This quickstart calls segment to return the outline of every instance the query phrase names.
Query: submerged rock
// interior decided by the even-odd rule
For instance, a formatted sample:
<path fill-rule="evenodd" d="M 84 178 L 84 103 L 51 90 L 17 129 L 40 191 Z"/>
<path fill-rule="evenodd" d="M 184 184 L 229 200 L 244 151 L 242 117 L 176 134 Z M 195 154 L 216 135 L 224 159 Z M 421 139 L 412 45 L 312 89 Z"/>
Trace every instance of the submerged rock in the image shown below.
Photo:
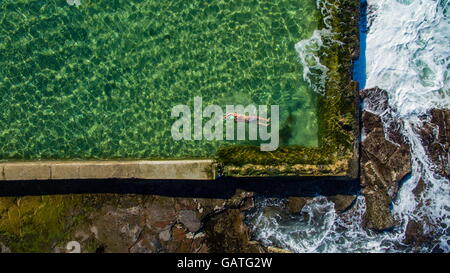
<path fill-rule="evenodd" d="M 346 211 L 352 206 L 356 199 L 356 196 L 354 195 L 335 195 L 333 196 L 328 196 L 327 199 L 332 202 L 333 202 L 335 206 L 335 210 L 339 213 Z"/>
<path fill-rule="evenodd" d="M 310 197 L 289 197 L 288 199 L 287 206 L 290 213 L 299 213 L 308 202 L 314 198 Z"/>
<path fill-rule="evenodd" d="M 425 243 L 432 241 L 430 237 L 426 235 L 423 229 L 423 224 L 419 222 L 412 220 L 410 220 L 407 225 L 406 227 L 405 236 L 404 242 L 409 245 L 411 245 L 415 247 L 418 247 Z"/>
<path fill-rule="evenodd" d="M 334 203 L 335 210 L 339 213 L 343 212 L 349 209 L 352 205 L 356 199 L 356 195 L 342 195 L 338 194 L 340 195 L 326 196 L 327 200 Z M 295 214 L 300 213 L 304 206 L 310 202 L 315 198 L 311 197 L 289 197 L 287 203 L 287 208 L 290 213 Z"/>

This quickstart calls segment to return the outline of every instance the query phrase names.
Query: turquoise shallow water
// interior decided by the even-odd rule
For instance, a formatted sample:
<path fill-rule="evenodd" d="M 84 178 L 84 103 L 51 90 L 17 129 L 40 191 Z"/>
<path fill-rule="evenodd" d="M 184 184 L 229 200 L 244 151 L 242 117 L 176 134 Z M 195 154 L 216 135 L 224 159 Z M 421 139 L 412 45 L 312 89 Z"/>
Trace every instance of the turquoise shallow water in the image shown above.
<path fill-rule="evenodd" d="M 310 37 L 317 25 L 320 16 L 312 0 L 207 1 L 159 0 L 145 1 L 117 0 L 81 1 L 80 7 L 70 6 L 64 1 L 3 0 L 0 5 L 0 159 L 176 158 L 211 156 L 220 145 L 240 145 L 244 142 L 194 141 L 174 141 L 169 131 L 174 120 L 170 116 L 171 108 L 177 104 L 192 104 L 194 96 L 202 96 L 204 105 L 249 104 L 280 105 L 281 139 L 283 145 L 317 146 L 316 97 L 301 77 L 302 68 L 293 45 L 298 41 Z"/>

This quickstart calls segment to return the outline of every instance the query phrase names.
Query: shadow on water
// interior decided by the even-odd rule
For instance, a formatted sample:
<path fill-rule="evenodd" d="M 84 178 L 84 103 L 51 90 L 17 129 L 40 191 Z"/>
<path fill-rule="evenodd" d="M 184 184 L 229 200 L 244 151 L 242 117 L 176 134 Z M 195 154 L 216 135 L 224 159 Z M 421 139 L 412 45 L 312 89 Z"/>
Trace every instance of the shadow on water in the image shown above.
<path fill-rule="evenodd" d="M 20 181 L 10 181 L 0 183 L 0 196 L 52 195 L 53 194 L 94 194 L 105 193 L 159 195 L 174 197 L 205 198 L 221 198 L 225 199 L 233 196 L 236 190 L 240 189 L 252 192 L 265 197 L 309 196 L 324 195 L 326 196 L 340 194 L 358 194 L 360 190 L 359 181 L 341 177 L 329 177 L 325 178 L 313 177 L 266 177 L 262 178 L 221 178 L 213 181 L 197 180 L 157 180 L 123 179 L 73 180 Z"/>
<path fill-rule="evenodd" d="M 368 5 L 366 0 L 360 0 L 360 11 L 359 28 L 360 50 L 360 54 L 358 59 L 354 61 L 353 66 L 353 80 L 358 81 L 358 89 L 364 89 L 366 84 L 366 41 L 367 37 L 368 27 L 367 9 Z"/>

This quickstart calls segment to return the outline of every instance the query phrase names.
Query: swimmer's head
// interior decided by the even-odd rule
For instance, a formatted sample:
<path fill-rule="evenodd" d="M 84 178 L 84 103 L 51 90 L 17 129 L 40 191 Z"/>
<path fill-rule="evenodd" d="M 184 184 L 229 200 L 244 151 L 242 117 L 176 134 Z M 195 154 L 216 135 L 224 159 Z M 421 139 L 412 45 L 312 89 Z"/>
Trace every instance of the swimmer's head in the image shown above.
<path fill-rule="evenodd" d="M 234 115 L 230 115 L 226 117 L 226 120 L 234 120 L 235 118 L 235 116 Z"/>

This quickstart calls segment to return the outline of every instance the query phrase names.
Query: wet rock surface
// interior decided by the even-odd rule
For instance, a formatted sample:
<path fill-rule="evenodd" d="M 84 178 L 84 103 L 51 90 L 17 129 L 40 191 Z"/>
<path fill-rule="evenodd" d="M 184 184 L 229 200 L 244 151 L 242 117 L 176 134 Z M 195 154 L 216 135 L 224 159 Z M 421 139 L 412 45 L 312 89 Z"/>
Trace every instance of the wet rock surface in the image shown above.
<path fill-rule="evenodd" d="M 450 110 L 440 109 L 432 109 L 430 114 L 431 118 L 428 120 L 424 119 L 422 128 L 416 128 L 416 131 L 420 136 L 423 146 L 427 149 L 427 153 L 436 168 L 435 172 L 444 177 L 450 178 Z"/>
<path fill-rule="evenodd" d="M 339 213 L 343 212 L 349 209 L 353 204 L 356 199 L 356 195 L 343 195 L 339 194 L 337 195 L 327 196 L 328 200 L 334 203 L 335 210 Z M 289 197 L 287 201 L 287 208 L 290 213 L 295 214 L 300 213 L 304 206 L 309 203 L 313 201 L 313 197 Z"/>
<path fill-rule="evenodd" d="M 76 252 L 78 248 L 82 252 L 111 252 L 115 253 L 170 252 L 266 252 L 265 248 L 250 240 L 248 229 L 244 223 L 244 212 L 253 207 L 252 193 L 238 190 L 231 199 L 211 199 L 177 198 L 149 195 L 86 194 L 75 197 L 70 196 L 24 197 L 20 198 L 10 197 L 1 197 L 0 238 L 1 252 Z M 61 208 L 52 215 L 47 215 L 49 207 L 57 207 Z"/>
<path fill-rule="evenodd" d="M 354 195 L 336 195 L 332 196 L 328 196 L 327 199 L 332 202 L 333 202 L 335 206 L 335 210 L 339 213 L 345 212 L 346 211 L 351 208 L 351 207 L 354 203 L 356 199 L 356 196 Z"/>
<path fill-rule="evenodd" d="M 421 143 L 425 149 L 427 156 L 426 160 L 430 160 L 434 169 L 432 171 L 439 177 L 450 180 L 450 162 L 449 154 L 450 132 L 450 110 L 440 109 L 432 109 L 427 117 L 423 117 L 422 125 L 413 129 L 418 133 Z M 428 245 L 430 248 L 434 246 L 432 242 L 435 236 L 430 231 L 428 227 L 435 225 L 428 215 L 424 215 L 422 221 L 418 221 L 410 220 L 407 225 L 404 242 L 407 244 L 419 249 L 423 245 Z M 418 202 L 417 208 L 422 208 L 429 205 L 429 200 L 423 198 L 422 194 L 427 190 L 429 182 L 421 178 L 413 190 L 413 194 Z M 433 250 L 433 252 L 441 252 L 438 245 Z"/>
<path fill-rule="evenodd" d="M 260 253 L 268 251 L 257 242 L 250 240 L 250 233 L 249 229 L 244 222 L 245 214 L 239 209 L 231 209 L 224 211 L 226 212 L 213 216 L 205 225 L 205 232 L 209 239 L 208 246 L 211 252 L 234 253 Z"/>
<path fill-rule="evenodd" d="M 300 213 L 303 208 L 308 202 L 312 200 L 312 197 L 290 197 L 288 198 L 287 207 L 289 212 L 292 213 Z"/>
<path fill-rule="evenodd" d="M 373 88 L 360 91 L 365 110 L 362 114 L 363 137 L 361 145 L 361 156 L 360 160 L 362 193 L 366 200 L 366 211 L 364 215 L 364 224 L 366 228 L 382 231 L 400 224 L 395 222 L 390 210 L 393 200 L 396 196 L 400 185 L 411 171 L 411 161 L 410 148 L 401 131 L 403 125 L 401 121 L 397 120 L 395 110 L 389 106 L 387 93 L 379 88 Z M 449 161 L 450 125 L 450 110 L 438 109 L 432 109 L 429 114 L 421 117 L 419 124 L 412 127 L 419 136 L 419 140 L 425 149 L 427 160 L 431 161 L 434 168 L 433 172 L 444 178 L 449 178 Z M 422 245 L 432 241 L 432 237 L 423 226 L 433 225 L 425 214 L 421 221 L 410 220 L 406 225 L 404 244 L 419 248 Z M 427 188 L 427 182 L 420 178 L 413 192 L 418 202 L 417 209 L 428 205 L 421 196 Z"/>
<path fill-rule="evenodd" d="M 366 200 L 366 211 L 364 215 L 364 227 L 380 231 L 391 228 L 396 224 L 389 208 L 397 194 L 399 184 L 411 171 L 411 161 L 410 148 L 400 133 L 401 123 L 395 119 L 395 111 L 389 107 L 387 93 L 381 89 L 375 88 L 360 91 L 365 110 L 362 114 L 362 122 L 364 137 L 361 144 L 361 157 L 360 161 L 361 169 L 361 180 L 362 192 Z M 382 118 L 389 120 L 386 127 L 383 125 Z"/>
<path fill-rule="evenodd" d="M 416 247 L 418 247 L 431 241 L 433 240 L 427 235 L 426 235 L 423 229 L 423 223 L 421 223 L 417 221 L 412 220 L 410 221 L 409 221 L 406 227 L 405 237 L 404 242 L 409 245 Z"/>

